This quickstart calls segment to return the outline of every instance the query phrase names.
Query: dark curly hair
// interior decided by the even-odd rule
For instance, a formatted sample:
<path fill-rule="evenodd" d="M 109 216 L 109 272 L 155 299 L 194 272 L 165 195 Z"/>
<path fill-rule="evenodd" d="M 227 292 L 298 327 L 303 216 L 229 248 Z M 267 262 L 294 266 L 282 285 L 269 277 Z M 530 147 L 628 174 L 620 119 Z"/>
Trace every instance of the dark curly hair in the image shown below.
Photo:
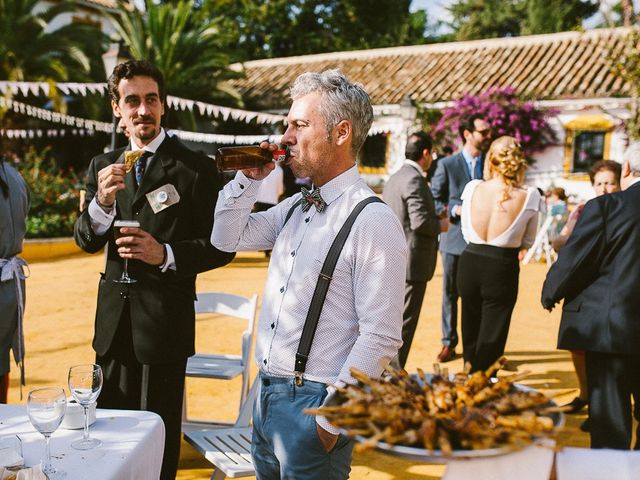
<path fill-rule="evenodd" d="M 130 79 L 135 76 L 146 76 L 151 78 L 157 83 L 161 101 L 165 103 L 165 92 L 164 79 L 160 70 L 150 62 L 146 60 L 130 60 L 116 66 L 113 71 L 108 80 L 108 90 L 111 100 L 117 103 L 120 99 L 118 88 L 119 84 L 122 79 Z"/>

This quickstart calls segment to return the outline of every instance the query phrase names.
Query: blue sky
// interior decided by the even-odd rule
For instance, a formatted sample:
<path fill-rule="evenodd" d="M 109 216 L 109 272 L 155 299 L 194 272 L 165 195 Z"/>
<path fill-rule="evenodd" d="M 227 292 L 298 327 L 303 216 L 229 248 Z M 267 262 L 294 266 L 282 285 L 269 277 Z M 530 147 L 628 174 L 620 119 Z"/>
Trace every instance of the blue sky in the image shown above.
<path fill-rule="evenodd" d="M 454 2 L 454 0 L 412 0 L 410 10 L 415 10 L 422 9 L 427 11 L 429 23 L 432 23 L 438 20 L 443 21 L 448 21 L 450 18 L 446 9 L 446 7 Z M 602 15 L 598 13 L 591 18 L 586 20 L 584 23 L 584 28 L 592 28 L 602 21 Z M 613 0 L 602 0 L 602 8 L 607 9 L 616 2 Z M 640 0 L 634 0 L 634 4 L 637 11 L 640 6 Z"/>
<path fill-rule="evenodd" d="M 432 23 L 437 20 L 449 20 L 448 11 L 444 8 L 454 2 L 451 0 L 412 0 L 410 10 L 426 10 L 427 12 L 429 22 Z"/>

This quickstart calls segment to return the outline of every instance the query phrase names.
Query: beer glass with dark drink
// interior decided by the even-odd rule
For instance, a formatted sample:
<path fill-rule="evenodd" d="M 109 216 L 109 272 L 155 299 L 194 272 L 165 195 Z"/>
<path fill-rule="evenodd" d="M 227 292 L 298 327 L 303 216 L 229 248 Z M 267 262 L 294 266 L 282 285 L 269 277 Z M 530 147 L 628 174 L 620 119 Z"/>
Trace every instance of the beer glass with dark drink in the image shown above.
<path fill-rule="evenodd" d="M 122 220 L 116 220 L 113 225 L 114 231 L 114 236 L 116 240 L 125 235 L 120 232 L 120 228 L 140 228 L 140 224 L 138 221 Z M 117 283 L 121 283 L 128 284 L 135 283 L 138 281 L 128 276 L 128 259 L 124 257 L 124 263 L 122 275 L 119 279 L 112 280 Z"/>

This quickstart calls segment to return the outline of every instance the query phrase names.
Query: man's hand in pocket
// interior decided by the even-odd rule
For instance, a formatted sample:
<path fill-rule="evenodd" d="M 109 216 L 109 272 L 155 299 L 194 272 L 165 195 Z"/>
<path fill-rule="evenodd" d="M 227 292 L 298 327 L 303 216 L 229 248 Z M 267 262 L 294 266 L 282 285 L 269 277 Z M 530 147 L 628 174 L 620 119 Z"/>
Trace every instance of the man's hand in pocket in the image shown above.
<path fill-rule="evenodd" d="M 333 434 L 323 429 L 320 425 L 316 424 L 317 432 L 319 438 L 321 442 L 324 447 L 326 453 L 329 453 L 335 446 L 337 442 L 339 435 Z"/>

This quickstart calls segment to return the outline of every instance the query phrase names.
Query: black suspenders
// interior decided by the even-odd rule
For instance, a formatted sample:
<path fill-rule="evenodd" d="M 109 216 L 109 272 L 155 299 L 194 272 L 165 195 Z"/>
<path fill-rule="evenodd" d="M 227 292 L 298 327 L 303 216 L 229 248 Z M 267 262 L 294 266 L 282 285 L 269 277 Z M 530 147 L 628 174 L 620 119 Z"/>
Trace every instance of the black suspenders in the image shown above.
<path fill-rule="evenodd" d="M 380 198 L 372 196 L 359 202 L 352 211 L 335 238 L 328 252 L 320 273 L 307 315 L 298 347 L 295 360 L 295 381 L 298 386 L 303 385 L 303 376 L 311 346 L 316 330 L 318 322 L 337 261 L 354 223 L 357 217 L 365 206 L 374 202 L 384 203 Z M 285 222 L 289 219 L 295 208 L 302 202 L 296 202 L 288 213 Z"/>

